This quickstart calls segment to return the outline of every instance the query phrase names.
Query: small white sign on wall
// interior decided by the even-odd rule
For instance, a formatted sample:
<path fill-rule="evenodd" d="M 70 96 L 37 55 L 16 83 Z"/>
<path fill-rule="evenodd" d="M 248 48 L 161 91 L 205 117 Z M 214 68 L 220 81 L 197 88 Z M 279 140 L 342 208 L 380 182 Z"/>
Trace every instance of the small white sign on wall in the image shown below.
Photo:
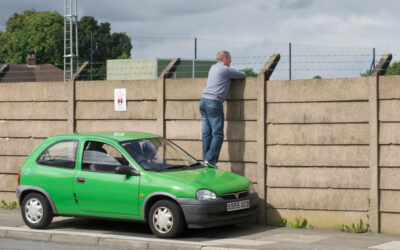
<path fill-rule="evenodd" d="M 126 111 L 126 89 L 124 88 L 120 88 L 122 89 L 114 89 L 114 97 L 115 111 Z"/>

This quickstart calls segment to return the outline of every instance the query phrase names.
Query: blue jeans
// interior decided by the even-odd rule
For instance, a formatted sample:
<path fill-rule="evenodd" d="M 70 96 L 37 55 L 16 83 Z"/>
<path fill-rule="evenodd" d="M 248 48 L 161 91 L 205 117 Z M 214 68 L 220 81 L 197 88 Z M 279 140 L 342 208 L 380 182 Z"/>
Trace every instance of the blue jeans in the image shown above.
<path fill-rule="evenodd" d="M 211 99 L 202 98 L 200 104 L 200 109 L 202 125 L 202 143 L 203 157 L 203 161 L 207 161 L 211 164 L 217 164 L 224 137 L 224 120 L 223 105 L 219 101 Z"/>

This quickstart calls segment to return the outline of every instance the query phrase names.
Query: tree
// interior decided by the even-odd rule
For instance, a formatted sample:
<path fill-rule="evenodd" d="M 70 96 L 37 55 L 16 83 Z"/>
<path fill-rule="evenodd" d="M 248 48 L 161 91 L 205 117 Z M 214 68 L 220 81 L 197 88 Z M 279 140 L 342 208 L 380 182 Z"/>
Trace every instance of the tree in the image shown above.
<path fill-rule="evenodd" d="M 400 75 L 400 61 L 396 62 L 394 62 L 389 66 L 387 71 L 386 71 L 385 75 Z"/>
<path fill-rule="evenodd" d="M 258 77 L 258 74 L 254 72 L 253 68 L 244 68 L 240 70 L 246 74 L 246 77 Z"/>
<path fill-rule="evenodd" d="M 322 79 L 322 77 L 318 75 L 317 75 L 312 78 L 314 79 Z"/>
<path fill-rule="evenodd" d="M 79 45 L 80 61 L 89 61 L 90 59 L 91 43 L 92 41 L 93 57 L 94 62 L 104 62 L 108 59 L 115 59 L 122 56 L 129 58 L 131 49 L 132 49 L 131 40 L 125 33 L 115 33 L 111 34 L 111 25 L 107 22 L 98 24 L 97 20 L 93 17 L 89 16 L 85 16 L 80 19 L 78 25 L 79 41 Z"/>
<path fill-rule="evenodd" d="M 26 54 L 31 53 L 36 53 L 36 61 L 39 63 L 45 63 L 62 64 L 63 60 L 63 18 L 59 13 L 46 11 L 44 12 L 38 12 L 34 10 L 23 11 L 23 14 L 14 13 L 8 20 L 6 23 L 6 31 L 1 35 L 2 43 L 2 48 L 0 51 L 0 60 L 4 63 L 17 64 L 26 63 Z"/>
<path fill-rule="evenodd" d="M 42 12 L 38 12 L 34 10 L 23 11 L 23 14 L 14 13 L 6 23 L 6 32 L 0 31 L 0 63 L 19 64 L 26 62 L 26 55 L 29 53 L 35 53 L 37 63 L 49 63 L 61 66 L 63 64 L 64 34 L 64 18 L 57 12 L 52 12 L 46 11 Z M 78 21 L 79 61 L 81 62 L 90 60 L 91 34 L 93 35 L 93 58 L 95 62 L 105 63 L 106 59 L 114 59 L 120 57 L 129 58 L 132 47 L 130 38 L 124 33 L 115 33 L 111 34 L 111 25 L 107 22 L 98 24 L 94 17 L 84 16 Z"/>
<path fill-rule="evenodd" d="M 394 62 L 390 65 L 389 66 L 385 73 L 385 75 L 400 75 L 400 61 L 396 62 Z M 359 74 L 363 77 L 365 77 L 370 76 L 373 70 L 368 70 L 364 73 Z"/>

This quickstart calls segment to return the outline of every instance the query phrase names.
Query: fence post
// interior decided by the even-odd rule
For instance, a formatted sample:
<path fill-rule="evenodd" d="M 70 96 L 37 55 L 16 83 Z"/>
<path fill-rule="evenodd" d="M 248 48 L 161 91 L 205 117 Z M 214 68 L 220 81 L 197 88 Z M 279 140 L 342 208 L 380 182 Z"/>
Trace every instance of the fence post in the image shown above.
<path fill-rule="evenodd" d="M 75 84 L 76 86 L 75 80 L 71 80 L 64 83 L 62 84 L 67 84 L 68 86 L 68 106 L 67 111 L 68 119 L 67 124 L 68 122 L 68 133 L 75 133 L 76 131 L 76 110 L 75 106 L 76 102 L 75 92 Z"/>
<path fill-rule="evenodd" d="M 266 224 L 266 179 L 267 175 L 266 170 L 266 137 L 267 133 L 266 126 L 266 108 L 267 82 L 272 74 L 276 66 L 280 59 L 280 54 L 273 54 L 261 70 L 258 76 L 257 93 L 257 135 L 258 133 L 257 142 L 257 161 L 257 191 L 261 201 L 259 208 L 259 212 L 257 220 L 258 224 Z"/>
<path fill-rule="evenodd" d="M 370 78 L 369 85 L 369 128 L 369 150 L 370 154 L 369 158 L 370 178 L 370 186 L 369 215 L 371 230 L 375 233 L 379 233 L 380 229 L 379 206 L 380 201 L 379 190 L 379 73 L 374 78 Z"/>
<path fill-rule="evenodd" d="M 159 135 L 163 137 L 164 138 L 166 137 L 165 118 L 165 79 L 170 78 L 171 78 L 177 67 L 180 64 L 181 60 L 180 58 L 174 58 L 166 67 L 162 72 L 158 78 L 157 81 L 157 114 L 157 120 L 159 131 Z"/>
<path fill-rule="evenodd" d="M 292 45 L 293 44 L 289 43 L 289 80 L 292 80 Z"/>
<path fill-rule="evenodd" d="M 386 54 L 383 56 L 382 57 L 374 68 L 370 76 L 374 76 L 385 75 L 386 72 L 389 66 L 392 59 L 392 54 L 388 53 L 390 54 Z"/>

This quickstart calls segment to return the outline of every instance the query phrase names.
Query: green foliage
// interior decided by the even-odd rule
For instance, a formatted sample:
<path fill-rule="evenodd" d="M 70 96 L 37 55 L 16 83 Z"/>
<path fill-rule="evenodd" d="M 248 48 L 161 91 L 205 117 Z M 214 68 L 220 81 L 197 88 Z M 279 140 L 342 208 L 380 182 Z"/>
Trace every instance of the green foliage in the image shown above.
<path fill-rule="evenodd" d="M 387 71 L 386 71 L 385 75 L 400 75 L 400 61 L 398 62 L 394 62 L 389 66 Z"/>
<path fill-rule="evenodd" d="M 129 58 L 131 49 L 132 49 L 131 40 L 125 33 L 115 33 L 111 34 L 111 25 L 107 22 L 98 24 L 97 20 L 93 17 L 89 16 L 83 16 L 78 23 L 79 43 L 79 47 L 80 61 L 90 61 L 91 43 L 92 41 L 93 57 L 93 62 L 104 62 L 108 59 L 115 59 L 121 57 L 125 58 Z"/>
<path fill-rule="evenodd" d="M 360 76 L 365 77 L 367 77 L 371 75 L 372 71 L 373 70 L 368 70 L 364 73 L 361 73 Z"/>
<path fill-rule="evenodd" d="M 400 61 L 396 62 L 394 62 L 390 65 L 385 73 L 385 75 L 400 75 Z M 372 72 L 372 70 L 368 70 L 364 73 L 359 74 L 363 77 L 365 77 L 369 76 Z"/>
<path fill-rule="evenodd" d="M 295 217 L 295 221 L 294 223 L 290 222 L 289 221 L 289 226 L 293 228 L 302 228 L 311 229 L 313 228 L 311 224 L 308 224 L 307 219 L 299 217 Z"/>
<path fill-rule="evenodd" d="M 36 61 L 39 63 L 46 63 L 61 64 L 63 61 L 63 18 L 59 13 L 46 11 L 42 12 L 38 12 L 34 10 L 23 11 L 23 14 L 14 13 L 8 20 L 6 23 L 6 31 L 1 36 L 2 44 L 0 52 L 0 62 L 14 64 L 19 64 L 26 63 L 26 55 L 29 53 L 36 53 Z"/>
<path fill-rule="evenodd" d="M 312 78 L 314 79 L 322 79 L 322 77 L 318 75 L 317 75 Z"/>
<path fill-rule="evenodd" d="M 254 72 L 253 68 L 244 68 L 240 70 L 246 74 L 246 77 L 258 77 L 258 74 Z"/>
<path fill-rule="evenodd" d="M 8 203 L 3 200 L 2 199 L 0 206 L 0 208 L 7 209 L 20 209 L 20 207 L 16 201 L 10 202 L 8 202 Z"/>
<path fill-rule="evenodd" d="M 356 225 L 353 223 L 352 222 L 351 226 L 345 225 L 343 224 L 338 226 L 338 230 L 343 232 L 356 233 L 364 233 L 369 231 L 369 224 L 364 224 L 361 218 L 360 221 L 361 222 Z"/>
<path fill-rule="evenodd" d="M 287 225 L 287 219 L 286 218 L 282 218 L 280 224 L 277 226 L 282 227 L 286 227 Z"/>
<path fill-rule="evenodd" d="M 57 12 L 51 12 L 47 11 L 39 12 L 35 10 L 27 10 L 21 14 L 15 13 L 10 17 L 6 23 L 6 32 L 0 31 L 0 63 L 17 64 L 22 64 L 26 63 L 26 55 L 29 53 L 35 53 L 37 63 L 48 63 L 60 66 L 63 64 L 64 34 L 64 20 L 62 15 Z M 94 17 L 84 16 L 78 22 L 79 56 L 79 62 L 90 61 L 91 36 L 93 36 L 93 61 L 104 64 L 107 59 L 114 59 L 120 57 L 129 58 L 132 47 L 130 38 L 124 33 L 111 33 L 111 25 L 107 22 L 98 24 Z"/>

